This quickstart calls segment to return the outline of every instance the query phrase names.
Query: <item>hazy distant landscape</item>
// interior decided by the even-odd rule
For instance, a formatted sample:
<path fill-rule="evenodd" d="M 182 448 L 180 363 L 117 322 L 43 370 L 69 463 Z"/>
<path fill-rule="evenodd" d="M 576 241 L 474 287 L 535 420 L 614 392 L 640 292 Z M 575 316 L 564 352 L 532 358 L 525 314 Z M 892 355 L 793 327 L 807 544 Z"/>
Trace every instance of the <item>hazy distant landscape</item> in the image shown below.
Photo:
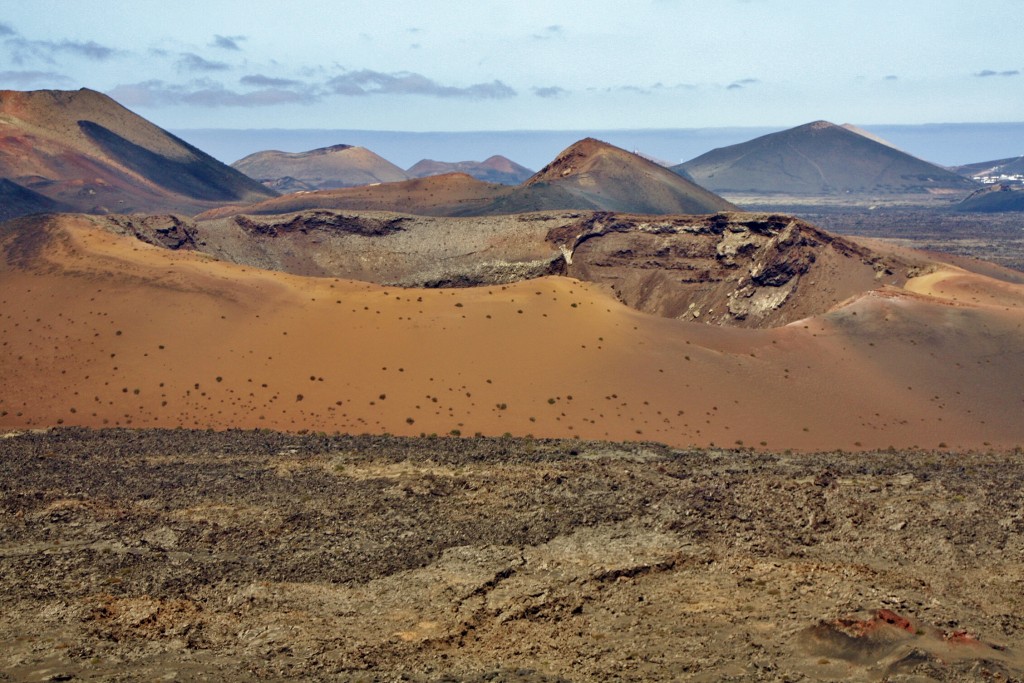
<path fill-rule="evenodd" d="M 780 127 L 629 129 L 414 132 L 334 129 L 310 130 L 263 129 L 172 129 L 173 133 L 228 164 L 256 151 L 267 149 L 297 152 L 343 143 L 369 148 L 404 168 L 423 158 L 446 159 L 483 159 L 494 154 L 501 154 L 532 168 L 540 168 L 563 148 L 584 137 L 594 137 L 631 151 L 638 151 L 672 164 L 681 163 L 712 149 L 738 143 L 786 128 Z M 861 127 L 888 140 L 914 155 L 948 166 L 1004 157 L 1013 152 L 1024 155 L 1024 123 L 1010 123 L 898 125 L 871 125 L 858 122 Z"/>

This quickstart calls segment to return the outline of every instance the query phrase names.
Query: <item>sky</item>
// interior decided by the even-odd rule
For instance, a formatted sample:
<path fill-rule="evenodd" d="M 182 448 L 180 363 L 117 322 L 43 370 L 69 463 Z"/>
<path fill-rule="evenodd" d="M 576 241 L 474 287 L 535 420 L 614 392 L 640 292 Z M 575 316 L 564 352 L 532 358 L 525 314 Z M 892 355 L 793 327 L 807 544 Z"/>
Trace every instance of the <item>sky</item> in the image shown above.
<path fill-rule="evenodd" d="M 1024 121 L 1024 0 L 686 0 L 521 0 L 517 2 L 418 0 L 288 0 L 231 2 L 214 0 L 0 0 L 0 89 L 98 89 L 164 128 L 318 128 L 417 131 L 612 129 L 764 126 L 787 127 L 818 119 L 866 124 Z"/>

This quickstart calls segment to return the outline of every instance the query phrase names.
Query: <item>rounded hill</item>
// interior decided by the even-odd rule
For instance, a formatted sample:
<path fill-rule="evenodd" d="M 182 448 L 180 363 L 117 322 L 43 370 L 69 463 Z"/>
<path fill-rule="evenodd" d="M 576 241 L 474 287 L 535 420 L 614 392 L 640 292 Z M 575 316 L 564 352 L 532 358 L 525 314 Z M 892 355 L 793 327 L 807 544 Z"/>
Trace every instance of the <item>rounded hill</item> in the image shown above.
<path fill-rule="evenodd" d="M 673 168 L 687 173 L 699 183 L 717 192 L 815 196 L 854 194 L 881 195 L 916 194 L 942 192 L 968 192 L 977 185 L 971 180 L 854 131 L 825 121 L 817 121 L 791 129 L 770 134 L 742 143 L 713 150 Z"/>
<path fill-rule="evenodd" d="M 413 178 L 424 177 L 449 173 L 464 173 L 484 182 L 518 185 L 533 175 L 532 171 L 501 155 L 494 155 L 482 162 L 473 161 L 447 162 L 424 159 L 418 162 L 407 170 L 408 175 Z"/>
<path fill-rule="evenodd" d="M 293 153 L 273 150 L 257 152 L 235 162 L 232 167 L 261 182 L 271 185 L 286 178 L 299 182 L 308 189 L 328 189 L 394 182 L 406 180 L 410 177 L 400 168 L 366 148 L 341 144 L 297 153 Z"/>

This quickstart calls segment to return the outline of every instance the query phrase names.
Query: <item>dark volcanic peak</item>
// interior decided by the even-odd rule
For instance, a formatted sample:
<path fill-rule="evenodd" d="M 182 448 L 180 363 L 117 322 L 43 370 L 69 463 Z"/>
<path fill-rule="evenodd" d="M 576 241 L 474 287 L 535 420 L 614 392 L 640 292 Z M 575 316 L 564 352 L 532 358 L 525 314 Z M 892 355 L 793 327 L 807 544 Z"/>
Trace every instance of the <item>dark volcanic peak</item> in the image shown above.
<path fill-rule="evenodd" d="M 262 151 L 247 156 L 231 164 L 234 168 L 270 187 L 303 186 L 314 189 L 329 189 L 395 182 L 406 180 L 409 176 L 400 168 L 366 148 L 342 144 L 302 152 Z"/>
<path fill-rule="evenodd" d="M 916 158 L 864 134 L 824 121 L 816 121 L 795 128 L 763 136 L 747 142 L 716 149 L 673 168 L 687 172 L 699 183 L 719 192 L 770 195 L 832 196 L 837 195 L 891 195 L 957 191 L 965 192 L 976 186 L 972 181 L 933 164 Z"/>
<path fill-rule="evenodd" d="M 1018 211 L 1024 211 L 1024 186 L 1005 183 L 988 186 L 974 192 L 956 206 L 956 210 L 967 212 L 981 212 L 986 213 Z"/>
<path fill-rule="evenodd" d="M 417 178 L 456 172 L 465 173 L 481 181 L 511 185 L 518 185 L 533 175 L 533 171 L 522 166 L 501 155 L 494 155 L 482 162 L 473 161 L 445 162 L 428 159 L 423 159 L 407 170 L 409 177 Z"/>
<path fill-rule="evenodd" d="M 84 89 L 76 91 L 0 91 L 0 176 L 72 210 L 95 213 L 166 210 L 193 212 L 221 203 L 258 201 L 276 194 L 128 110 L 101 93 Z"/>
<path fill-rule="evenodd" d="M 4 221 L 15 217 L 39 213 L 66 211 L 70 208 L 63 204 L 5 178 L 0 178 L 0 221 Z"/>

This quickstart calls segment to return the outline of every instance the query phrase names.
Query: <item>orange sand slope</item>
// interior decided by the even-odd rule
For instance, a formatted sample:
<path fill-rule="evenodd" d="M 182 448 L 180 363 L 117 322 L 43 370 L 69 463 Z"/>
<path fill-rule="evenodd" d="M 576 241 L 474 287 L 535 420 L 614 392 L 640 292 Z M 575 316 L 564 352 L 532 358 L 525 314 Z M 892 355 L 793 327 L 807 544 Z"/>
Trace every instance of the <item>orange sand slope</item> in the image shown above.
<path fill-rule="evenodd" d="M 903 447 L 1012 447 L 1024 442 L 1024 288 L 954 268 L 910 281 L 907 290 L 888 288 L 865 295 L 826 315 L 770 330 L 727 329 L 648 316 L 625 307 L 595 287 L 556 277 L 481 289 L 406 290 L 341 280 L 304 278 L 223 263 L 200 254 L 167 251 L 96 229 L 84 216 L 12 221 L 0 228 L 0 378 L 0 427 L 10 429 L 56 425 L 230 427 L 406 434 L 459 432 L 660 441 L 679 446 L 716 444 L 799 449 Z"/>

